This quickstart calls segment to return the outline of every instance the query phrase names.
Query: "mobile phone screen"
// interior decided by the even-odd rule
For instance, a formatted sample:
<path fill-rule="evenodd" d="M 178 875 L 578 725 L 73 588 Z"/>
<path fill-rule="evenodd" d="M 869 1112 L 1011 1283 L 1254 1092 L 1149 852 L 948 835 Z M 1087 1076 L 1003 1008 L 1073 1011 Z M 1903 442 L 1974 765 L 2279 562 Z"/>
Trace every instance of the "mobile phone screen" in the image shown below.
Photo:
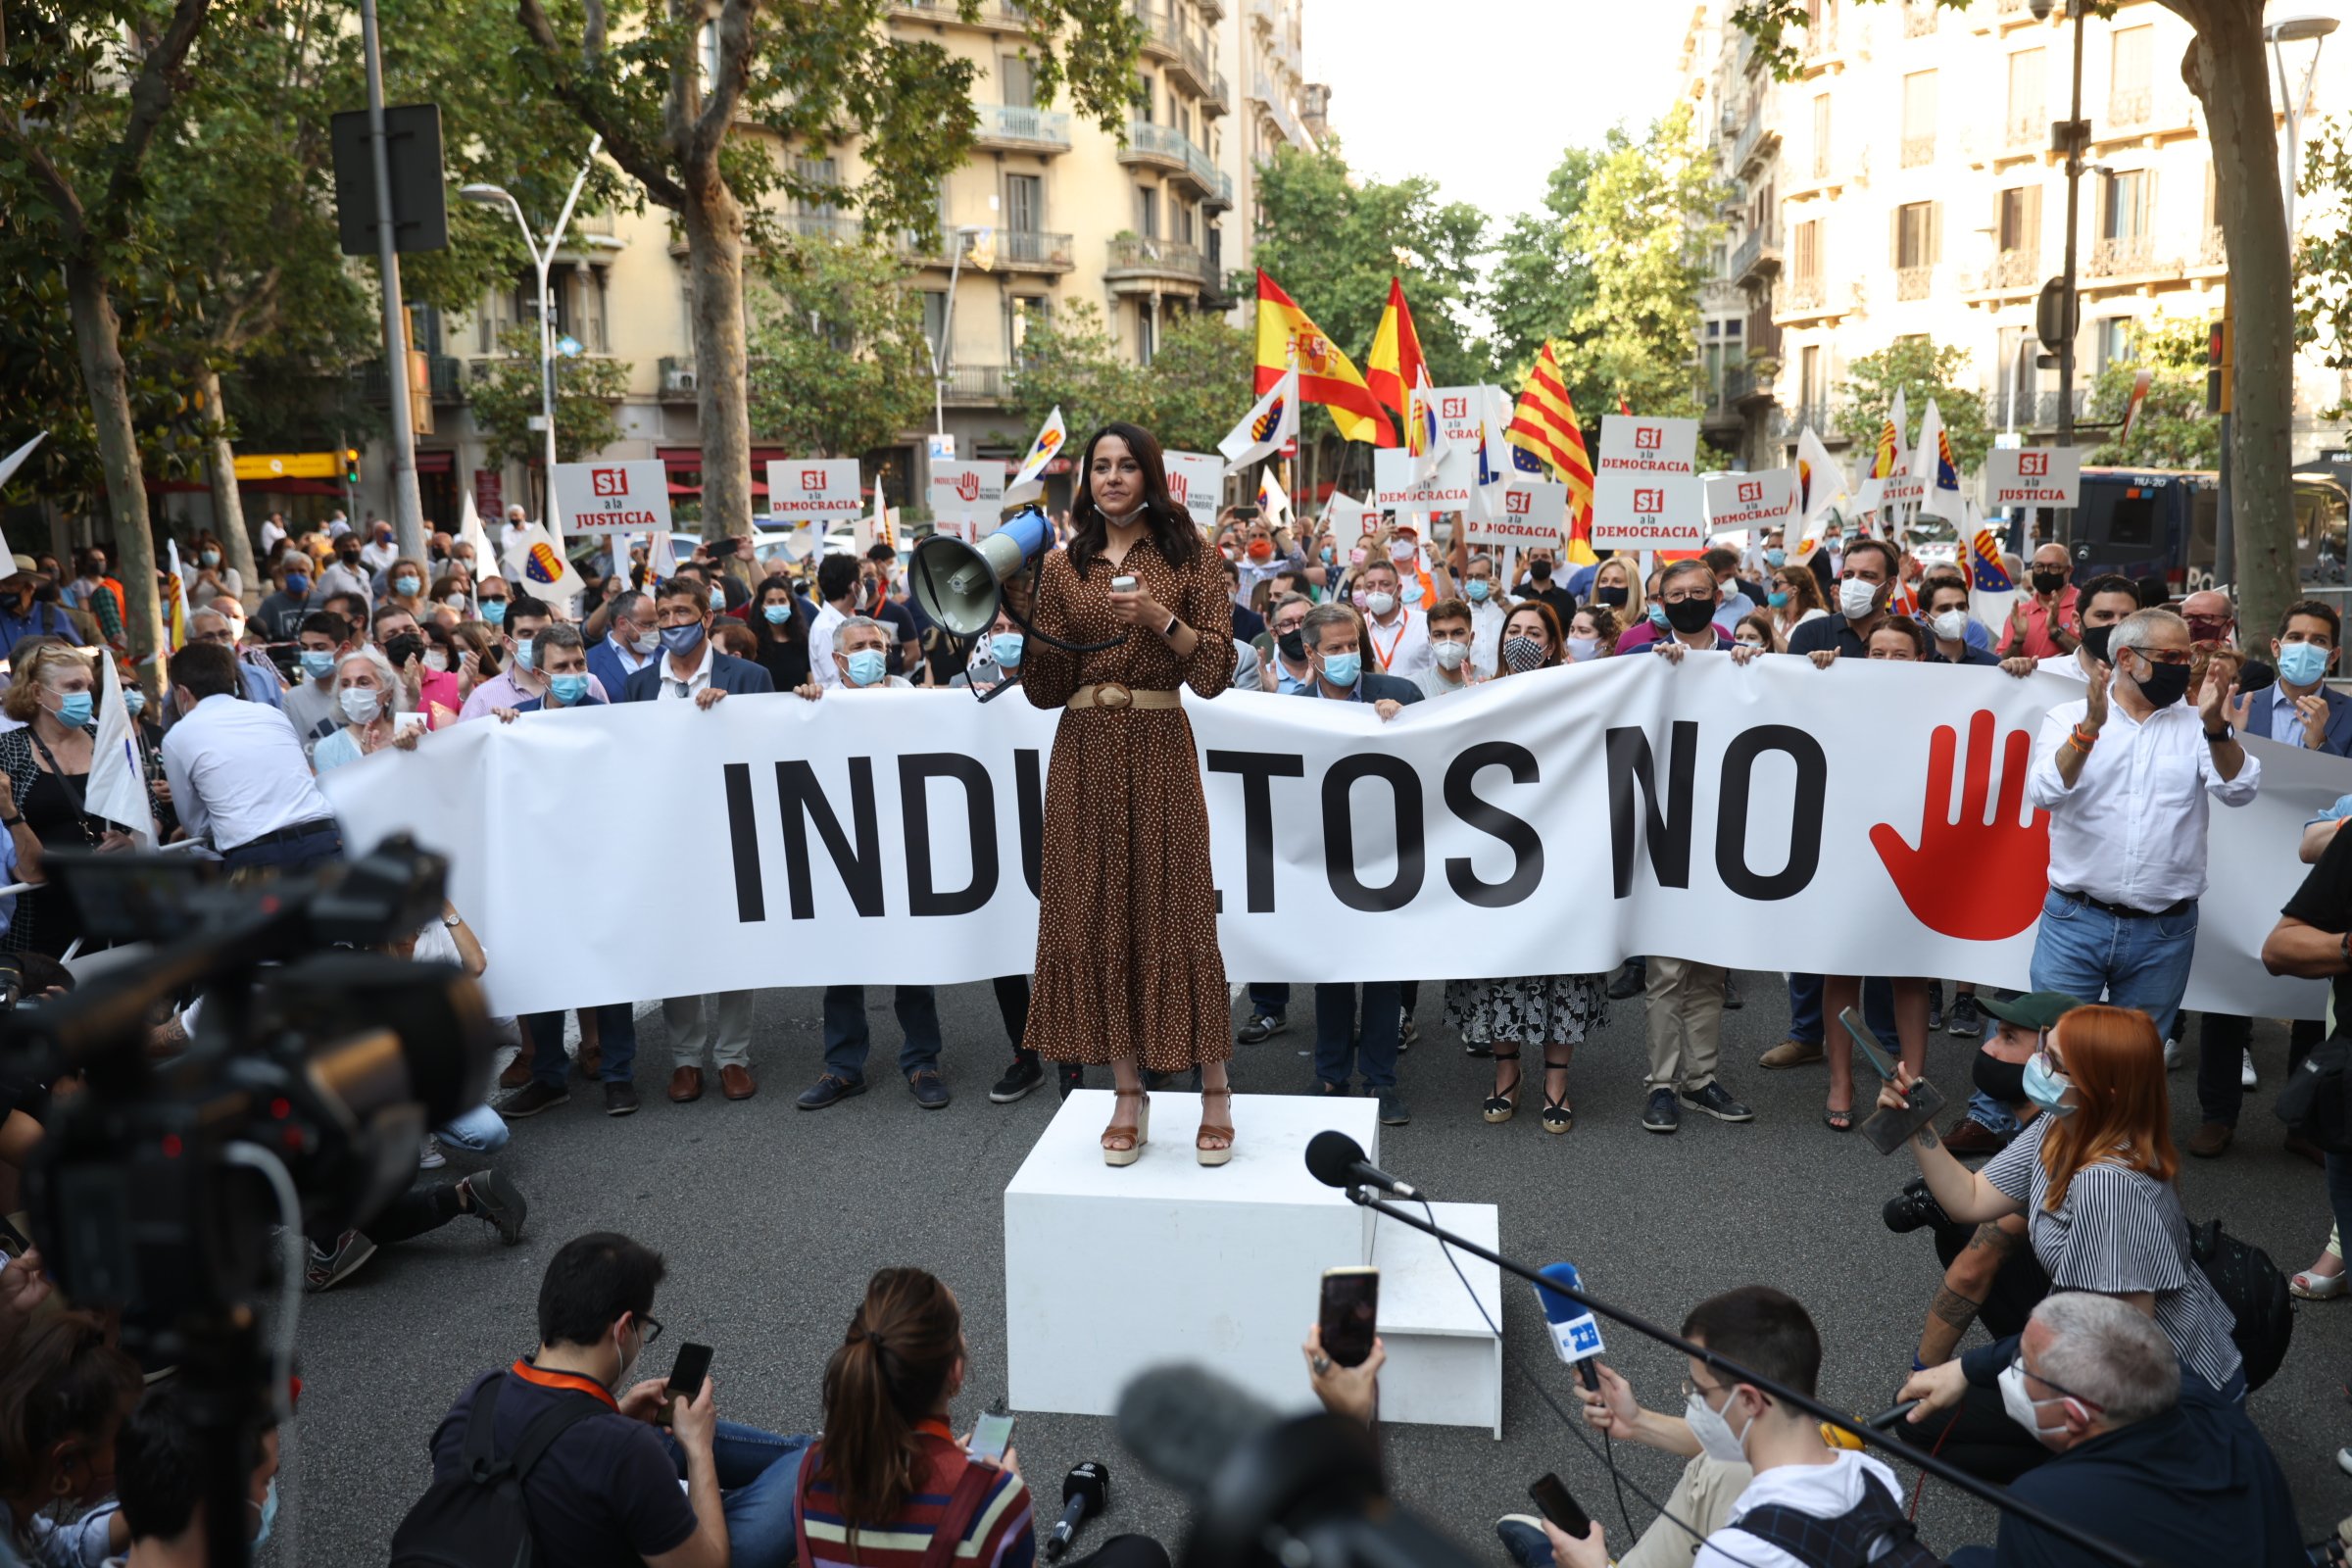
<path fill-rule="evenodd" d="M 1581 1540 L 1590 1532 L 1591 1519 L 1576 1502 L 1554 1473 L 1547 1473 L 1530 1487 L 1529 1495 L 1548 1521 L 1568 1536 Z"/>
<path fill-rule="evenodd" d="M 711 1347 L 689 1342 L 680 1346 L 677 1357 L 667 1381 L 667 1393 L 690 1400 L 698 1395 L 709 1373 L 714 1352 Z"/>
<path fill-rule="evenodd" d="M 1353 1267 L 1329 1269 L 1323 1274 L 1320 1318 L 1322 1350 L 1338 1364 L 1350 1367 L 1362 1364 L 1371 1355 L 1377 1325 L 1379 1273 L 1375 1267 Z"/>
<path fill-rule="evenodd" d="M 976 1422 L 968 1452 L 973 1459 L 999 1460 L 1009 1447 L 1016 1418 L 1012 1414 L 993 1412 L 981 1415 Z"/>

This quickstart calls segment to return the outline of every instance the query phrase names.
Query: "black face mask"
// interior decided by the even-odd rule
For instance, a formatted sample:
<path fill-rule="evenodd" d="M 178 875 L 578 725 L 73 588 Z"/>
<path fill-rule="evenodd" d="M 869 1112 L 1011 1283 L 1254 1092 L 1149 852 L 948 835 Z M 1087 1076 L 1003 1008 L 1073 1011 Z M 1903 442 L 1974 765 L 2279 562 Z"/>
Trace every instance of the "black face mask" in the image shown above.
<path fill-rule="evenodd" d="M 2028 1102 L 2023 1083 L 2024 1064 L 2007 1062 L 1980 1049 L 1972 1060 L 1972 1080 L 1977 1089 L 2003 1105 L 2019 1105 Z"/>
<path fill-rule="evenodd" d="M 1664 610 L 1669 623 L 1678 633 L 1694 634 L 1711 623 L 1716 606 L 1711 602 L 1698 599 L 1686 599 L 1664 604 Z"/>
<path fill-rule="evenodd" d="M 1594 595 L 1596 602 L 1606 607 L 1623 607 L 1628 601 L 1629 591 L 1626 587 L 1614 585 L 1600 585 L 1595 588 Z"/>
<path fill-rule="evenodd" d="M 2146 675 L 2137 679 L 2141 693 L 2159 710 L 2178 702 L 2186 694 L 2191 676 L 2190 665 L 2154 663 Z"/>
<path fill-rule="evenodd" d="M 2082 647 L 2087 650 L 2095 661 L 2107 663 L 2110 660 L 2109 640 L 2113 629 L 2113 623 L 2084 628 L 2081 639 Z"/>
<path fill-rule="evenodd" d="M 2067 581 L 2067 573 L 2063 571 L 2036 569 L 2031 573 L 2031 584 L 2036 592 L 2042 594 L 2055 594 L 2063 589 Z"/>
<path fill-rule="evenodd" d="M 1282 656 L 1294 663 L 1304 662 L 1305 655 L 1301 633 L 1297 631 L 1278 633 L 1277 646 Z"/>

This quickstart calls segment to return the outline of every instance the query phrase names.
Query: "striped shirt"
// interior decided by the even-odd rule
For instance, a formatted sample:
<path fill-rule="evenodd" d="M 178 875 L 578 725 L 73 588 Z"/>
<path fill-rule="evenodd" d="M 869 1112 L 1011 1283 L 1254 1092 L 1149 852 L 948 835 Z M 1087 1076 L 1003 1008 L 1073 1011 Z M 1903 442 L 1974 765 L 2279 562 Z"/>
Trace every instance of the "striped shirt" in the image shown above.
<path fill-rule="evenodd" d="M 2049 1179 L 2042 1155 L 2042 1143 L 2059 1119 L 2045 1113 L 1984 1166 L 1982 1174 L 1989 1184 L 2026 1206 L 2035 1257 L 2049 1275 L 2052 1290 L 2078 1290 L 2109 1295 L 2151 1292 L 2156 1319 L 2184 1362 L 2218 1391 L 2241 1368 L 2241 1358 L 2232 1339 L 2233 1315 L 2190 1255 L 2188 1224 L 2174 1187 L 2114 1160 L 2093 1161 L 2077 1172 L 2056 1211 L 2044 1208 Z"/>
<path fill-rule="evenodd" d="M 919 1568 L 968 1461 L 945 1423 L 927 1419 L 916 1428 L 930 1463 L 919 1490 L 903 1507 L 899 1517 L 882 1527 L 860 1526 L 853 1533 L 838 1510 L 834 1484 L 822 1475 L 822 1443 L 808 1450 L 796 1508 L 800 1536 L 806 1544 L 800 1568 Z M 953 1559 L 958 1568 L 1032 1568 L 1036 1554 L 1031 1499 L 1022 1480 L 1010 1471 L 998 1471 L 958 1541 Z"/>

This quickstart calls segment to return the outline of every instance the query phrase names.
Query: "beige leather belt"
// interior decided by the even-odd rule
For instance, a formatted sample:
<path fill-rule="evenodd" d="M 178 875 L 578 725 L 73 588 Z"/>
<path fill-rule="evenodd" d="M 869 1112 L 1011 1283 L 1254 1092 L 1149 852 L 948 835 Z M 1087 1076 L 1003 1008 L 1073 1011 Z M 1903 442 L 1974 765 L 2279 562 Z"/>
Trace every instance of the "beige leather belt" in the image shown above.
<path fill-rule="evenodd" d="M 1066 705 L 1071 710 L 1096 709 L 1113 710 L 1132 709 L 1167 710 L 1181 707 L 1181 694 L 1173 690 L 1138 690 L 1116 681 L 1080 686 L 1071 696 Z"/>

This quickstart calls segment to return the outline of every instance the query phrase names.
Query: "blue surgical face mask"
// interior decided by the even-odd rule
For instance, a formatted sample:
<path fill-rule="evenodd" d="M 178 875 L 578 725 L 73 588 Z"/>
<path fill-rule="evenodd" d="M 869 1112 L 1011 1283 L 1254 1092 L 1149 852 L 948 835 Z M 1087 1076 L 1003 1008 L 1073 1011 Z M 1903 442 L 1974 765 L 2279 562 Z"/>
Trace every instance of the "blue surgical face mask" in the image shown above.
<path fill-rule="evenodd" d="M 2328 660 L 2328 652 L 2312 642 L 2282 644 L 2277 658 L 2276 664 L 2278 676 L 2282 681 L 2299 686 L 2310 685 L 2322 679 L 2326 672 Z"/>
<path fill-rule="evenodd" d="M 215 567 L 219 565 L 220 561 L 220 552 L 213 550 L 206 550 L 199 553 L 199 564 L 206 567 Z"/>
<path fill-rule="evenodd" d="M 680 625 L 662 628 L 661 635 L 662 644 L 670 653 L 681 655 L 688 653 L 700 645 L 705 635 L 703 626 L 699 621 Z"/>
<path fill-rule="evenodd" d="M 2062 1117 L 2073 1114 L 2076 1107 L 2063 1103 L 2063 1097 L 2071 1086 L 2067 1079 L 2050 1071 L 2043 1053 L 2037 1052 L 2024 1066 L 2022 1078 L 2026 1097 L 2045 1112 Z"/>
<path fill-rule="evenodd" d="M 883 651 L 871 649 L 864 649 L 846 655 L 845 662 L 848 683 L 854 687 L 869 687 L 882 681 L 886 673 L 887 658 Z"/>
<path fill-rule="evenodd" d="M 306 675 L 315 680 L 321 680 L 333 671 L 336 655 L 331 651 L 304 650 L 299 654 L 299 661 Z"/>
<path fill-rule="evenodd" d="M 268 1485 L 265 1497 L 259 1509 L 259 1524 L 250 1544 L 257 1549 L 270 1539 L 278 1509 L 278 1491 L 274 1475 Z"/>
<path fill-rule="evenodd" d="M 1025 646 L 1025 636 L 1021 632 L 994 634 L 991 639 L 991 653 L 994 660 L 1000 666 L 1012 667 L 1020 663 Z"/>
<path fill-rule="evenodd" d="M 1661 604 L 1653 603 L 1648 608 L 1648 617 L 1652 624 L 1662 630 L 1671 630 L 1671 624 Z"/>
<path fill-rule="evenodd" d="M 395 592 L 404 597 L 413 597 L 417 594 L 421 586 L 419 579 L 412 574 L 402 574 L 394 579 Z"/>
<path fill-rule="evenodd" d="M 1319 553 L 1321 562 L 1329 565 L 1336 561 L 1336 549 L 1331 546 L 1323 546 Z"/>
<path fill-rule="evenodd" d="M 528 636 L 515 638 L 514 650 L 516 667 L 528 671 L 534 667 L 534 639 Z"/>
<path fill-rule="evenodd" d="M 788 604 L 769 603 L 761 607 L 762 617 L 769 625 L 783 625 L 793 618 L 793 607 Z"/>
<path fill-rule="evenodd" d="M 713 585 L 710 590 L 710 606 L 714 610 L 724 610 L 726 602 L 723 586 Z"/>
<path fill-rule="evenodd" d="M 1419 604 L 1423 598 L 1423 591 L 1417 577 L 1404 583 L 1401 590 L 1401 600 L 1404 605 L 1411 606 Z"/>
<path fill-rule="evenodd" d="M 77 728 L 90 723 L 93 708 L 92 695 L 86 691 L 65 695 L 55 714 L 60 722 L 71 728 Z"/>
<path fill-rule="evenodd" d="M 310 580 L 307 575 L 298 572 L 288 574 L 285 580 L 285 589 L 288 594 L 294 596 L 306 596 L 310 587 Z"/>
<path fill-rule="evenodd" d="M 125 685 L 123 689 L 123 698 L 127 713 L 135 718 L 143 710 L 146 701 L 143 691 L 135 686 Z"/>
<path fill-rule="evenodd" d="M 1324 656 L 1323 676 L 1332 685 L 1343 688 L 1351 689 L 1357 684 L 1361 670 L 1361 657 L 1359 653 L 1350 652 Z"/>
<path fill-rule="evenodd" d="M 571 706 L 582 702 L 589 694 L 589 676 L 584 673 L 567 673 L 550 676 L 551 692 L 556 701 L 563 706 Z"/>
<path fill-rule="evenodd" d="M 482 600 L 479 605 L 481 618 L 490 626 L 497 626 L 503 623 L 507 609 L 507 603 L 503 600 Z"/>
<path fill-rule="evenodd" d="M 1467 580 L 1464 585 L 1465 596 L 1473 604 L 1485 602 L 1489 597 L 1491 590 L 1490 580 L 1483 578 L 1473 578 Z"/>
<path fill-rule="evenodd" d="M 1786 551 L 1780 548 L 1768 548 L 1763 553 L 1764 561 L 1768 566 L 1777 569 L 1783 566 L 1786 561 Z"/>
<path fill-rule="evenodd" d="M 1773 608 L 1784 608 L 1788 604 L 1789 594 L 1785 591 L 1768 592 L 1767 598 L 1769 606 Z"/>

